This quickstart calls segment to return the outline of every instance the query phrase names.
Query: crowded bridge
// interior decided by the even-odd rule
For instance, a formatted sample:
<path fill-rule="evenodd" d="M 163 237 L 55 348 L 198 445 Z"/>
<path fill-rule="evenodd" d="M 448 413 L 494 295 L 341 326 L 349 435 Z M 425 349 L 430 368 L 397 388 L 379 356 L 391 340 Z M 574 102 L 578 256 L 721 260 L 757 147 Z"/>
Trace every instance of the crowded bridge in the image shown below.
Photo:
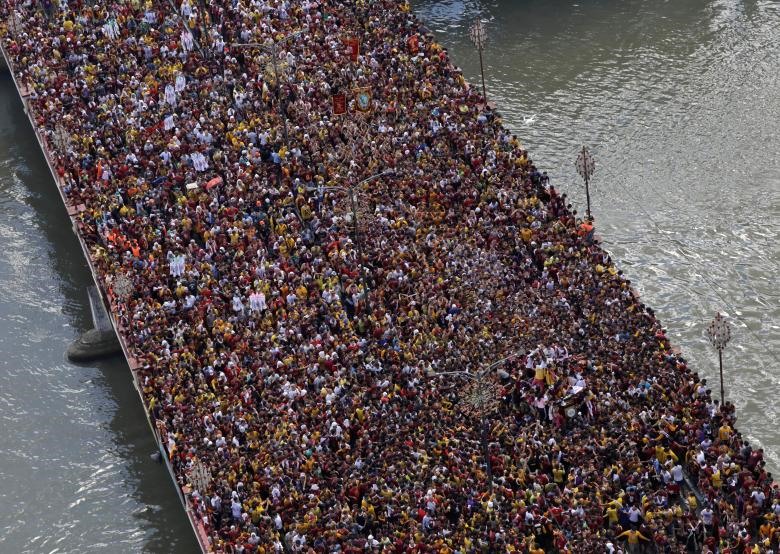
<path fill-rule="evenodd" d="M 60 2 L 3 2 L 3 45 L 60 181 L 137 373 L 143 399 L 182 490 L 214 552 L 778 552 L 780 497 L 762 457 L 736 430 L 733 406 L 713 399 L 708 385 L 670 344 L 665 330 L 563 195 L 539 172 L 521 142 L 450 61 L 446 49 L 418 22 L 405 1 L 280 0 Z"/>

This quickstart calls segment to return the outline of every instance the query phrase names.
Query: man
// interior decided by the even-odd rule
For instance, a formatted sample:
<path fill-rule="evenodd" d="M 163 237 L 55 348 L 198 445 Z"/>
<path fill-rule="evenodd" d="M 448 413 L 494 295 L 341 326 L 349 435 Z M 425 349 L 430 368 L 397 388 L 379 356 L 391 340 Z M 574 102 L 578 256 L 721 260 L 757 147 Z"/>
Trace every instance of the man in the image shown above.
<path fill-rule="evenodd" d="M 604 517 L 606 520 L 608 528 L 617 525 L 619 519 L 618 516 L 618 509 L 617 505 L 613 502 L 612 502 L 607 505 L 606 510 Z"/>
<path fill-rule="evenodd" d="M 763 507 L 764 502 L 766 498 L 765 493 L 760 489 L 754 489 L 751 494 L 751 498 L 757 507 L 760 509 Z"/>
<path fill-rule="evenodd" d="M 701 510 L 700 514 L 700 518 L 705 528 L 706 535 L 708 536 L 712 535 L 713 529 L 714 513 L 709 504 Z"/>
<path fill-rule="evenodd" d="M 628 546 L 628 552 L 632 554 L 639 552 L 639 541 L 642 540 L 649 542 L 649 539 L 643 535 L 636 529 L 630 529 L 618 535 L 618 538 L 626 538 Z"/>
<path fill-rule="evenodd" d="M 683 481 L 684 481 L 683 469 L 679 461 L 671 468 L 671 475 L 675 484 L 680 488 L 677 490 L 682 490 Z"/>
<path fill-rule="evenodd" d="M 628 517 L 632 527 L 634 529 L 638 527 L 643 514 L 641 510 L 634 505 L 631 505 L 628 510 Z"/>

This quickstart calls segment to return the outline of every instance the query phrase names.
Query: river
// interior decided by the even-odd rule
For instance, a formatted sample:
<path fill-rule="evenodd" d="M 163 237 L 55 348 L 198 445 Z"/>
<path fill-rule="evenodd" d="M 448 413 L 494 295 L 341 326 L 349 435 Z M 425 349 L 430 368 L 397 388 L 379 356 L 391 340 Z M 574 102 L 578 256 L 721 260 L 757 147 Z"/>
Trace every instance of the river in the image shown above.
<path fill-rule="evenodd" d="M 415 0 L 414 8 L 474 84 L 479 84 L 479 59 L 468 37 L 468 26 L 476 17 L 485 20 L 489 35 L 484 57 L 487 94 L 557 188 L 567 192 L 580 211 L 584 211 L 584 190 L 572 164 L 582 143 L 589 145 L 597 164 L 591 187 L 592 207 L 605 246 L 664 323 L 693 366 L 718 390 L 717 356 L 706 340 L 705 327 L 719 309 L 734 325 L 732 340 L 724 354 L 726 396 L 736 404 L 742 432 L 766 451 L 771 471 L 780 471 L 780 404 L 775 401 L 780 382 L 780 4 L 775 1 L 699 0 L 683 2 L 641 0 L 564 2 L 557 0 Z M 118 359 L 82 366 L 68 363 L 62 354 L 70 341 L 91 324 L 85 290 L 91 281 L 65 213 L 8 75 L 0 75 L 0 327 L 0 426 L 5 434 L 0 466 L 0 552 L 194 552 L 197 546 L 166 470 L 148 457 L 156 449 L 125 363 Z"/>

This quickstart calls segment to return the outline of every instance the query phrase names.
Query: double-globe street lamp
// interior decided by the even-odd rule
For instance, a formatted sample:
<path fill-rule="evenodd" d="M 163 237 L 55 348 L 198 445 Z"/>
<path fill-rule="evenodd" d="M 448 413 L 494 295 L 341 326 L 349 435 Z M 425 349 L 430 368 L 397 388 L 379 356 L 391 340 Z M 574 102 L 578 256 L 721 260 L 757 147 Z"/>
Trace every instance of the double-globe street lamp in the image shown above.
<path fill-rule="evenodd" d="M 487 105 L 487 101 L 484 72 L 483 53 L 488 37 L 487 30 L 483 22 L 478 19 L 473 23 L 469 29 L 469 33 L 471 41 L 477 49 L 479 54 L 483 97 Z"/>
<path fill-rule="evenodd" d="M 595 170 L 595 161 L 584 144 L 575 162 L 575 166 L 577 171 L 584 180 L 585 184 L 587 206 L 586 211 L 588 220 L 592 221 L 589 187 L 589 182 Z"/>
<path fill-rule="evenodd" d="M 362 244 L 360 238 L 358 215 L 358 196 L 361 186 L 370 182 L 395 173 L 395 169 L 388 169 L 368 177 L 351 186 L 347 185 L 332 185 L 320 187 L 315 187 L 308 189 L 310 192 L 317 191 L 321 196 L 327 191 L 337 191 L 346 193 L 349 197 L 350 201 L 351 220 L 353 231 L 353 241 L 357 250 L 361 284 L 366 288 L 366 283 L 363 273 L 363 259 Z M 322 202 L 322 198 L 320 198 L 320 203 Z"/>
<path fill-rule="evenodd" d="M 258 48 L 271 53 L 274 75 L 277 103 L 281 113 L 285 146 L 289 147 L 289 140 L 286 108 L 286 104 L 280 94 L 281 90 L 281 84 L 279 76 L 278 54 L 277 46 L 292 40 L 309 31 L 309 27 L 304 27 L 300 30 L 292 33 L 278 40 L 267 43 L 232 43 L 230 47 L 237 48 Z"/>
<path fill-rule="evenodd" d="M 720 381 L 720 388 L 721 406 L 724 405 L 725 396 L 724 392 L 723 365 L 722 353 L 731 338 L 731 330 L 730 325 L 726 319 L 718 312 L 707 328 L 707 334 L 711 343 L 716 349 L 718 353 Z"/>
<path fill-rule="evenodd" d="M 480 438 L 488 482 L 488 487 L 492 492 L 493 480 L 492 467 L 489 450 L 490 418 L 497 410 L 501 401 L 500 388 L 498 384 L 490 378 L 493 369 L 510 360 L 525 355 L 525 350 L 513 353 L 482 368 L 475 373 L 468 370 L 437 372 L 431 371 L 430 376 L 444 376 L 451 375 L 465 378 L 470 381 L 461 397 L 462 401 L 460 407 L 461 411 L 468 415 L 480 419 Z"/>

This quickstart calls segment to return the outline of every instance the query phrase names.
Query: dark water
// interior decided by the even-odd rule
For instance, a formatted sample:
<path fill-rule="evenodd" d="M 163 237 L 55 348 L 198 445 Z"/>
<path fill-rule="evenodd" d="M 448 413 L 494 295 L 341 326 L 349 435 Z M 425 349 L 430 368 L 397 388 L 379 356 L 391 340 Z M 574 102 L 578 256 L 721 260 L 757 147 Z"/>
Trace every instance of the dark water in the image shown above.
<path fill-rule="evenodd" d="M 765 1 L 580 1 L 536 0 L 446 1 L 418 0 L 413 5 L 473 83 L 479 83 L 479 61 L 468 39 L 468 24 L 477 16 L 487 21 L 490 37 L 485 56 L 488 94 L 537 161 L 584 211 L 584 192 L 572 165 L 580 144 L 587 143 L 598 161 L 591 192 L 598 227 L 607 247 L 665 323 L 696 369 L 716 381 L 717 360 L 703 332 L 717 309 L 727 313 L 736 327 L 725 357 L 727 396 L 737 404 L 741 430 L 767 451 L 772 469 L 780 471 L 780 405 L 774 400 L 780 390 L 780 111 L 780 3 Z M 193 552 L 197 547 L 166 471 L 148 458 L 155 448 L 126 365 L 120 359 L 83 367 L 66 362 L 62 352 L 77 334 L 91 326 L 84 289 L 91 281 L 65 213 L 8 75 L 0 75 L 0 353 L 0 426 L 5 436 L 0 460 L 0 552 Z"/>

